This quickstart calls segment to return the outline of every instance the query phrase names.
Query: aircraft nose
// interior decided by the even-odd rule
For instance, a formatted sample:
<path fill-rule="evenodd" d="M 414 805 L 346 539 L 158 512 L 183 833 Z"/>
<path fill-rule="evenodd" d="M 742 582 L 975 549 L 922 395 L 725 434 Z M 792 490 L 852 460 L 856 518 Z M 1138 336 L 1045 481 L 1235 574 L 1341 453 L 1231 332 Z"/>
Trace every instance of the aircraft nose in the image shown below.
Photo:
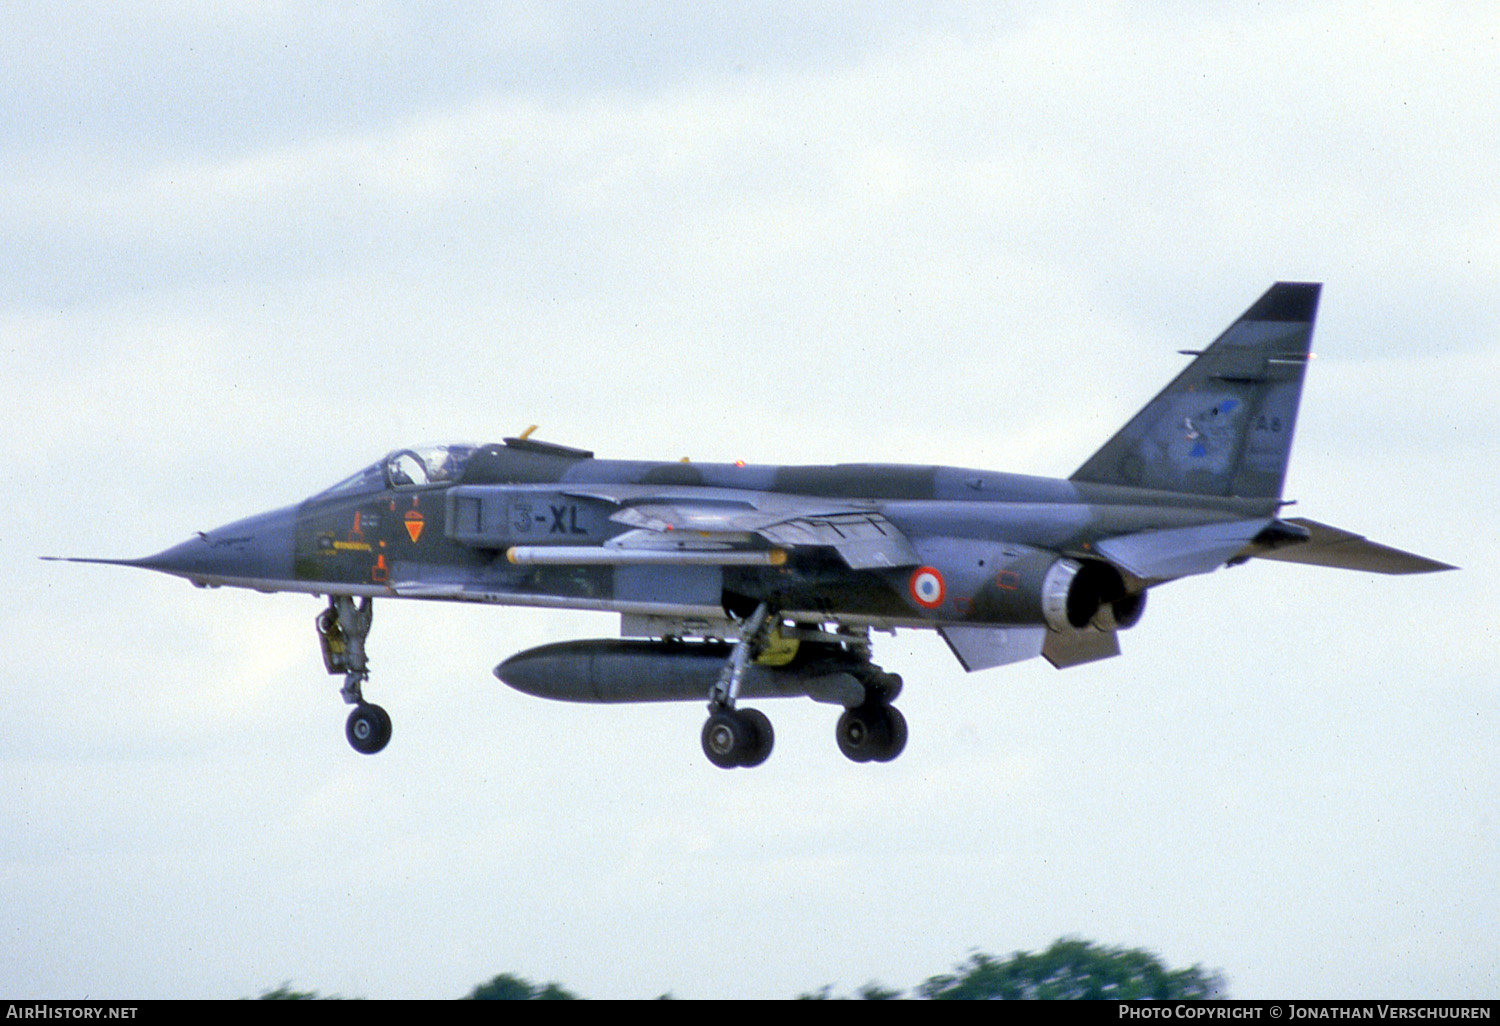
<path fill-rule="evenodd" d="M 296 507 L 288 507 L 240 520 L 209 532 L 201 532 L 195 537 L 155 555 L 134 561 L 134 565 L 187 578 L 199 584 L 243 584 L 256 581 L 279 582 L 292 579 Z"/>

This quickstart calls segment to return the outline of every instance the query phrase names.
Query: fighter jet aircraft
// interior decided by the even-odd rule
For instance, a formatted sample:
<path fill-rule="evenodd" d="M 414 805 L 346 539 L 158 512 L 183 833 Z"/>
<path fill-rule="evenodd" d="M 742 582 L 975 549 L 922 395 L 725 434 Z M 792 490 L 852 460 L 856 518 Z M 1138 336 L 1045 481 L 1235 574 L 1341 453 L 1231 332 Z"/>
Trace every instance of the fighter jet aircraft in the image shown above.
<path fill-rule="evenodd" d="M 554 643 L 513 655 L 493 671 L 503 682 L 531 695 L 578 702 L 702 701 L 709 709 L 700 741 L 709 760 L 723 768 L 760 765 L 774 745 L 770 721 L 744 699 L 800 695 L 842 707 L 835 734 L 841 752 L 856 762 L 892 760 L 907 743 L 907 722 L 893 705 L 903 682 L 871 661 L 871 630 L 935 629 L 968 672 L 1041 656 L 1060 669 L 1120 654 L 1118 635 L 1139 621 L 1152 587 L 1255 557 L 1400 575 L 1454 568 L 1283 511 L 1282 489 L 1320 292 L 1318 283 L 1277 283 L 1204 350 L 1156 397 L 1066 480 L 926 465 L 786 466 L 609 460 L 523 435 L 492 444 L 402 448 L 295 506 L 240 520 L 147 558 L 89 561 L 161 570 L 204 586 L 309 593 L 329 599 L 315 622 L 326 670 L 343 678 L 347 740 L 360 753 L 380 752 L 392 734 L 389 715 L 362 695 L 369 676 L 366 648 L 374 598 L 430 599 L 619 612 L 622 638 Z"/>

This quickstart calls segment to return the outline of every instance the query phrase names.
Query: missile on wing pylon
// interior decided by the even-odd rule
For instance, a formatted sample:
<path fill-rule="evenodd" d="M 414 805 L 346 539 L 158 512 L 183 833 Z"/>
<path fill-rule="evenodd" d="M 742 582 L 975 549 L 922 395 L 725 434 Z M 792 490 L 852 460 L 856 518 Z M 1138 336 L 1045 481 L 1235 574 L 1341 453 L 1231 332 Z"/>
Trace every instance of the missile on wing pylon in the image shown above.
<path fill-rule="evenodd" d="M 496 667 L 495 676 L 512 688 L 541 698 L 590 703 L 618 703 L 664 701 L 706 701 L 725 666 L 731 646 L 721 642 L 669 642 L 638 640 L 598 639 L 549 644 L 518 653 Z M 752 663 L 747 669 L 738 694 L 743 698 L 806 697 L 851 708 L 863 704 L 867 696 L 866 681 L 884 688 L 899 687 L 899 680 L 866 662 L 814 658 L 783 668 Z"/>

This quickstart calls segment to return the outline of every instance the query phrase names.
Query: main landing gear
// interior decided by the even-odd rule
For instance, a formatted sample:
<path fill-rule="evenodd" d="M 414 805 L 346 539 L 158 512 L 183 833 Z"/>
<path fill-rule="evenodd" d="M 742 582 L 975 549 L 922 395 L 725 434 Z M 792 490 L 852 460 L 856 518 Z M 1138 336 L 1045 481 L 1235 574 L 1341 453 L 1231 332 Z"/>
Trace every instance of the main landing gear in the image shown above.
<path fill-rule="evenodd" d="M 904 749 L 907 739 L 907 726 L 904 716 L 892 706 L 876 701 L 868 701 L 860 707 L 846 710 L 839 719 L 836 730 L 836 737 L 841 753 L 854 762 L 888 762 L 896 758 Z"/>
<path fill-rule="evenodd" d="M 719 768 L 752 767 L 762 764 L 769 756 L 774 744 L 774 733 L 767 717 L 756 709 L 736 709 L 735 704 L 747 666 L 764 649 L 771 620 L 769 604 L 761 603 L 741 624 L 741 639 L 733 648 L 722 672 L 709 693 L 709 715 L 702 732 L 702 745 L 707 758 Z"/>
<path fill-rule="evenodd" d="M 903 752 L 907 742 L 908 732 L 905 717 L 891 704 L 899 695 L 904 683 L 899 674 L 885 672 L 868 661 L 868 649 L 866 644 L 865 662 L 857 667 L 854 673 L 865 687 L 865 700 L 860 706 L 847 708 L 836 725 L 836 740 L 842 755 L 855 762 L 891 762 Z"/>
<path fill-rule="evenodd" d="M 709 716 L 702 730 L 702 747 L 709 760 L 719 768 L 754 767 L 766 761 L 774 744 L 774 733 L 768 717 L 756 709 L 735 706 L 747 667 L 761 657 L 777 665 L 796 656 L 772 651 L 773 645 L 786 643 L 767 603 L 762 603 L 741 624 L 741 634 L 709 696 Z M 909 736 L 904 716 L 890 704 L 902 690 L 901 676 L 880 670 L 869 661 L 868 634 L 849 636 L 848 662 L 839 668 L 863 684 L 864 700 L 858 707 L 847 708 L 836 724 L 836 738 L 839 750 L 854 762 L 889 762 L 901 754 Z"/>
<path fill-rule="evenodd" d="M 345 675 L 341 693 L 346 703 L 355 706 L 346 722 L 346 737 L 351 746 L 362 754 L 376 754 L 385 747 L 391 737 L 391 719 L 381 706 L 364 701 L 361 685 L 370 678 L 364 644 L 372 622 L 373 600 L 365 596 L 357 605 L 351 595 L 330 596 L 329 606 L 317 616 L 316 625 L 326 669 L 330 675 Z"/>

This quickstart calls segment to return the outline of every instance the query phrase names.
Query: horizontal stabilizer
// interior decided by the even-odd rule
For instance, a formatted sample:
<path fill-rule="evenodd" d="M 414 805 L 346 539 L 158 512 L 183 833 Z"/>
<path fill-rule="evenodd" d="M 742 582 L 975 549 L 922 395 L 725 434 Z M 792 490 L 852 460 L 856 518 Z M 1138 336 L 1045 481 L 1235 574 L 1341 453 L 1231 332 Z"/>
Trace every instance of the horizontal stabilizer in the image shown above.
<path fill-rule="evenodd" d="M 1227 562 L 1241 551 L 1272 522 L 1270 517 L 1240 521 L 1144 532 L 1112 538 L 1095 545 L 1095 550 L 1120 568 L 1142 580 L 1163 580 L 1211 572 Z"/>
<path fill-rule="evenodd" d="M 1307 530 L 1310 536 L 1306 542 L 1251 554 L 1257 558 L 1387 574 L 1407 574 L 1454 570 L 1455 566 L 1370 541 L 1361 535 L 1303 518 L 1290 518 L 1286 521 Z"/>

